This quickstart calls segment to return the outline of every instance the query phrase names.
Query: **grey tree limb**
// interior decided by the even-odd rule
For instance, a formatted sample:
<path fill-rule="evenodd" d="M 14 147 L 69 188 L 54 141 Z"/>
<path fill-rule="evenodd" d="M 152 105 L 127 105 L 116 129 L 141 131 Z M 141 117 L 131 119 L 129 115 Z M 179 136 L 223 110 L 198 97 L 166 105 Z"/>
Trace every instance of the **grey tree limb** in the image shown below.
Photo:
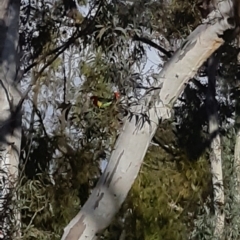
<path fill-rule="evenodd" d="M 18 38 L 19 22 L 20 0 L 2 0 L 0 3 L 0 166 L 1 172 L 0 179 L 1 181 L 0 190 L 5 197 L 16 187 L 16 183 L 18 176 L 18 167 L 20 151 L 21 137 L 21 112 L 18 106 L 21 96 L 18 86 L 17 72 L 19 63 L 18 50 Z M 19 212 L 11 206 L 9 206 L 15 210 L 15 216 L 8 216 L 15 224 L 17 220 L 16 228 L 21 228 L 20 227 L 20 219 Z M 6 224 L 7 219 L 1 219 L 0 224 L 0 229 L 5 236 L 9 230 L 9 224 Z M 4 201 L 4 197 L 0 203 L 0 208 L 3 207 Z M 15 237 L 16 239 L 21 234 L 19 229 L 15 232 L 19 233 Z M 12 200 L 15 200 L 17 196 L 15 195 Z M 4 179 L 5 183 L 2 183 Z"/>
<path fill-rule="evenodd" d="M 213 193 L 213 201 L 216 220 L 215 223 L 214 235 L 217 239 L 221 239 L 224 229 L 225 214 L 224 213 L 224 193 L 223 178 L 222 161 L 221 140 L 219 132 L 218 109 L 218 104 L 216 98 L 216 80 L 217 70 L 222 51 L 219 48 L 219 51 L 211 56 L 208 60 L 208 70 L 207 68 L 208 76 L 208 88 L 206 101 L 208 117 L 209 130 L 209 134 L 211 139 L 210 155 L 211 171 L 212 175 Z"/>

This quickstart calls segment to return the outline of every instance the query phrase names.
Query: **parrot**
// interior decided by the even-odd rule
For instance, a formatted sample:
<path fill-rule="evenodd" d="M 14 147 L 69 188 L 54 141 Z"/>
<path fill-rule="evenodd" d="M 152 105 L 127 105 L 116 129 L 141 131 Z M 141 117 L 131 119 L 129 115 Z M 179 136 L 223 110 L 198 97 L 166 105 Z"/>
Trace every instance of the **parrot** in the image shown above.
<path fill-rule="evenodd" d="M 108 99 L 96 96 L 91 96 L 90 98 L 93 104 L 99 108 L 105 108 L 110 106 L 114 101 L 118 100 L 120 96 L 119 92 L 114 92 L 114 96 L 113 99 Z"/>

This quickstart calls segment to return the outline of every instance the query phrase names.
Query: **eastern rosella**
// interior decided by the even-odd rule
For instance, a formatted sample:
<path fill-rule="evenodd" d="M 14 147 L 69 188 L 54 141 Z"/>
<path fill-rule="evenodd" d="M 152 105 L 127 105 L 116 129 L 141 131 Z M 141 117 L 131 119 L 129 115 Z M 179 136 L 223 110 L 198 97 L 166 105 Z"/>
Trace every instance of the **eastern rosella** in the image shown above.
<path fill-rule="evenodd" d="M 91 96 L 90 98 L 93 104 L 98 107 L 101 108 L 105 108 L 111 105 L 114 101 L 118 100 L 120 96 L 119 92 L 114 92 L 114 96 L 113 99 L 108 99 L 96 96 Z"/>

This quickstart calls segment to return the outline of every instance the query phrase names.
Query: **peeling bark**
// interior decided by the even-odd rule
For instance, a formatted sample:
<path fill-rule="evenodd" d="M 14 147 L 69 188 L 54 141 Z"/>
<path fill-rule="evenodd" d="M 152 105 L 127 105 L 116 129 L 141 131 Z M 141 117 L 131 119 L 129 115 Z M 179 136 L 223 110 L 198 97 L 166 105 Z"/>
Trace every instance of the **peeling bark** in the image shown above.
<path fill-rule="evenodd" d="M 6 196 L 15 188 L 18 175 L 18 166 L 20 150 L 21 136 L 21 118 L 18 104 L 21 97 L 20 93 L 17 88 L 17 80 L 18 58 L 18 38 L 19 22 L 20 0 L 2 0 L 0 3 L 0 104 L 0 166 L 1 172 L 0 179 L 1 183 L 0 190 L 3 195 L 1 199 L 0 208 L 4 207 L 4 196 Z M 0 224 L 0 229 L 4 236 L 9 230 L 8 221 L 18 220 L 17 228 L 19 225 L 19 215 L 17 211 L 13 219 L 9 216 L 10 219 L 1 219 Z"/>
<path fill-rule="evenodd" d="M 212 139 L 210 153 L 210 158 L 212 178 L 213 190 L 213 198 L 214 208 L 216 219 L 214 232 L 214 236 L 218 239 L 221 239 L 223 233 L 225 216 L 223 208 L 224 206 L 224 192 L 223 179 L 222 162 L 221 139 L 219 133 L 218 110 L 218 105 L 215 97 L 216 95 L 216 77 L 219 60 L 221 51 L 217 53 L 219 54 L 214 54 L 208 61 L 208 89 L 206 102 L 207 106 L 208 117 L 209 125 L 209 131 L 210 139 Z"/>
<path fill-rule="evenodd" d="M 157 85 L 152 87 L 161 88 L 145 96 L 139 103 L 140 104 L 130 110 L 136 114 L 145 113 L 149 116 L 142 125 L 141 121 L 136 124 L 136 118 L 127 119 L 124 124 L 123 128 L 112 153 L 108 164 L 96 187 L 87 201 L 80 211 L 65 228 L 62 240 L 70 239 L 75 240 L 97 239 L 97 235 L 109 225 L 125 199 L 132 185 L 138 174 L 150 142 L 155 133 L 160 119 L 164 120 L 170 117 L 173 104 L 185 87 L 188 80 L 193 77 L 199 68 L 224 42 L 222 36 L 226 30 L 235 27 L 229 23 L 228 19 L 230 14 L 231 8 L 228 1 L 224 1 L 225 5 L 221 5 L 225 12 L 221 14 L 216 10 L 211 16 L 211 24 L 207 23 L 199 26 L 196 30 L 191 33 L 182 46 L 165 66 L 159 75 L 159 81 Z"/>

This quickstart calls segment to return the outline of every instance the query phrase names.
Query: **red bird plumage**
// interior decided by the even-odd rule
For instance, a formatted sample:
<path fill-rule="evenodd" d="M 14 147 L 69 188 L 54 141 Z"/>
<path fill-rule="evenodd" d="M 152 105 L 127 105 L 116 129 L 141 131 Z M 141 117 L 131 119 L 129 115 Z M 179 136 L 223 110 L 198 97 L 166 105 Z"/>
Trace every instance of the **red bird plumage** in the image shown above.
<path fill-rule="evenodd" d="M 101 108 L 107 107 L 111 105 L 112 103 L 120 98 L 120 96 L 119 92 L 114 92 L 114 97 L 112 99 L 108 99 L 96 96 L 95 95 L 90 97 L 90 100 L 91 98 L 93 104 L 98 107 Z"/>

